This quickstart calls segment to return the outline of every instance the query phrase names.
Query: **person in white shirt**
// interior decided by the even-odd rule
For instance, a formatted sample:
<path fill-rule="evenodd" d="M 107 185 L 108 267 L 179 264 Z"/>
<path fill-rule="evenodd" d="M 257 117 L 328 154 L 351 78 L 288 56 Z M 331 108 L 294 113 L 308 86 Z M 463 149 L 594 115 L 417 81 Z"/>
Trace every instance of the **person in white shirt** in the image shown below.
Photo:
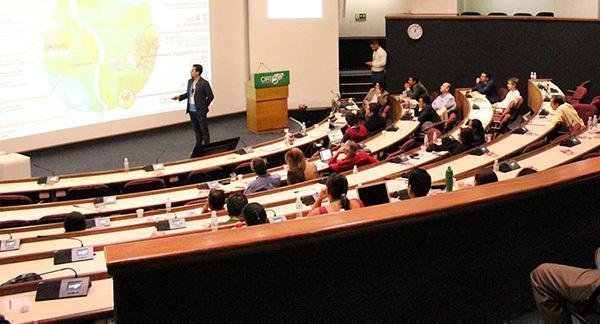
<path fill-rule="evenodd" d="M 436 111 L 443 121 L 448 120 L 448 113 L 454 111 L 456 107 L 456 102 L 454 96 L 450 92 L 451 84 L 445 81 L 440 88 L 440 95 L 438 95 L 432 103 L 432 106 Z"/>
<path fill-rule="evenodd" d="M 507 108 L 512 101 L 516 100 L 521 97 L 519 90 L 517 88 L 518 83 L 519 79 L 515 77 L 511 77 L 508 81 L 507 84 L 508 92 L 503 100 L 499 102 L 492 105 L 494 109 L 498 109 L 503 110 Z"/>
<path fill-rule="evenodd" d="M 372 60 L 365 63 L 371 68 L 372 76 L 372 84 L 374 87 L 377 82 L 383 87 L 385 87 L 385 68 L 387 61 L 387 54 L 385 50 L 381 47 L 379 41 L 373 39 L 370 44 L 371 49 L 373 52 Z"/>

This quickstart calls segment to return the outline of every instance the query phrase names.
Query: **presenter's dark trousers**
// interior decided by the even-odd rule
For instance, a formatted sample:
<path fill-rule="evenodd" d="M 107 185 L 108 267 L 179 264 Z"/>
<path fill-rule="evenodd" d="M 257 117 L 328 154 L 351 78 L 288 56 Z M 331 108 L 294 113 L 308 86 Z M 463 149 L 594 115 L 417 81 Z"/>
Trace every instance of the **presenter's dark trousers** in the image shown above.
<path fill-rule="evenodd" d="M 191 122 L 196 138 L 196 145 L 206 145 L 210 143 L 210 139 L 208 127 L 207 116 L 207 111 L 202 112 L 196 112 L 190 111 L 189 114 Z"/>
<path fill-rule="evenodd" d="M 379 83 L 382 88 L 385 88 L 385 71 L 380 71 L 382 72 L 372 72 L 372 86 L 374 87 L 376 83 Z"/>

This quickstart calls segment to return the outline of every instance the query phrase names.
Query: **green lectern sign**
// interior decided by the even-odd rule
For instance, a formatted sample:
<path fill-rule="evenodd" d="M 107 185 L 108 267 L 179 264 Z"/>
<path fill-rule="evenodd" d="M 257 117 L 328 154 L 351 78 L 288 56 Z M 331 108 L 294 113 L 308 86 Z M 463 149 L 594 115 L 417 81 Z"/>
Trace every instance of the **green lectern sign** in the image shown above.
<path fill-rule="evenodd" d="M 289 85 L 290 80 L 290 76 L 289 71 L 274 71 L 276 72 L 258 73 L 254 75 L 254 88 L 258 89 L 261 88 L 266 88 L 284 86 Z"/>

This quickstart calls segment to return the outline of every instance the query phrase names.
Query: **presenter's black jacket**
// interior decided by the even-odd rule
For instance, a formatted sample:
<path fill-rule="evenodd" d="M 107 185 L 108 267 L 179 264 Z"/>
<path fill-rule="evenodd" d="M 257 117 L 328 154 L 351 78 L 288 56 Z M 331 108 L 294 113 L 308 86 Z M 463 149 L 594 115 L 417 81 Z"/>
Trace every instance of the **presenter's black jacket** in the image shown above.
<path fill-rule="evenodd" d="M 211 87 L 208 81 L 202 78 L 197 82 L 194 92 L 194 100 L 197 111 L 201 113 L 208 112 L 210 103 L 213 101 L 214 97 Z M 179 96 L 179 101 L 183 100 L 188 99 L 191 89 L 193 83 L 193 79 L 188 79 L 187 92 Z M 189 113 L 189 99 L 186 110 L 186 113 Z"/>

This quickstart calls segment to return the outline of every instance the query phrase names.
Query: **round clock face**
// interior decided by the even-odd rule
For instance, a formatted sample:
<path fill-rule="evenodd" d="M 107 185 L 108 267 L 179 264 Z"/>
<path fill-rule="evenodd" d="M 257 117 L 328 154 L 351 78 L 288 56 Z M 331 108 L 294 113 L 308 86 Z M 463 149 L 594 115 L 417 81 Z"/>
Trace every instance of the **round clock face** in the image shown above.
<path fill-rule="evenodd" d="M 408 27 L 407 31 L 408 37 L 414 40 L 417 40 L 421 38 L 423 34 L 423 28 L 418 24 L 412 24 Z"/>

